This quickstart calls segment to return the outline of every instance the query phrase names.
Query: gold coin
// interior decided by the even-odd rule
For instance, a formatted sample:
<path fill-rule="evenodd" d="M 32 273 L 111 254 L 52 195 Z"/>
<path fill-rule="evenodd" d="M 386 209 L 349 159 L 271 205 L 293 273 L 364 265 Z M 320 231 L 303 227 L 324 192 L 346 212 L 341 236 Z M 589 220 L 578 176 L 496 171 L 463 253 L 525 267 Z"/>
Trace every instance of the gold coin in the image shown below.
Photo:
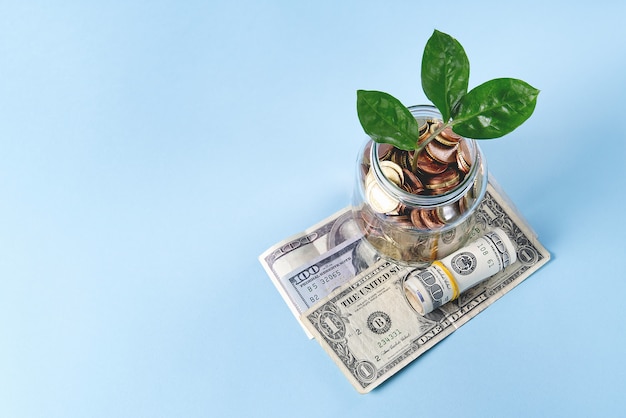
<path fill-rule="evenodd" d="M 424 132 L 420 133 L 418 140 L 418 144 L 422 144 L 426 139 L 430 137 L 431 134 L 429 129 L 426 129 Z"/>
<path fill-rule="evenodd" d="M 385 176 L 388 179 L 399 187 L 401 187 L 404 181 L 404 177 L 402 169 L 399 165 L 391 161 L 383 161 L 379 163 L 382 172 Z"/>
<path fill-rule="evenodd" d="M 467 139 L 459 142 L 457 149 L 456 159 L 459 170 L 466 174 L 470 171 L 471 167 L 471 154 Z"/>
<path fill-rule="evenodd" d="M 399 165 L 401 167 L 410 167 L 411 163 L 410 159 L 409 154 L 406 150 L 395 149 L 392 155 L 390 160 L 395 163 Z"/>
<path fill-rule="evenodd" d="M 457 144 L 462 138 L 461 136 L 453 132 L 451 127 L 447 127 L 437 136 L 436 140 L 445 145 L 449 146 L 453 146 Z"/>
<path fill-rule="evenodd" d="M 380 213 L 387 213 L 395 211 L 399 207 L 400 202 L 391 196 L 376 182 L 371 182 L 366 188 L 366 198 L 369 204 L 374 211 Z"/>

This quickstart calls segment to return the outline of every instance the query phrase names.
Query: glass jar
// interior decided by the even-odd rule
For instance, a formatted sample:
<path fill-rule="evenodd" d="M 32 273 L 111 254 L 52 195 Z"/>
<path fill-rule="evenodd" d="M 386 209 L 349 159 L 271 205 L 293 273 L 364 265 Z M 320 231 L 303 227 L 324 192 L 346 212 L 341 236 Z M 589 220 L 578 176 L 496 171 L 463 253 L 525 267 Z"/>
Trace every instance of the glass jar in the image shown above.
<path fill-rule="evenodd" d="M 448 128 L 442 131 L 442 116 L 434 106 L 420 105 L 408 108 L 420 125 L 420 152 L 404 151 L 387 144 L 380 144 L 368 139 L 358 155 L 356 182 L 353 198 L 352 212 L 358 226 L 365 239 L 383 256 L 400 263 L 413 264 L 429 263 L 446 256 L 462 247 L 474 235 L 475 211 L 485 195 L 487 184 L 487 173 L 486 162 L 475 140 L 459 137 Z"/>

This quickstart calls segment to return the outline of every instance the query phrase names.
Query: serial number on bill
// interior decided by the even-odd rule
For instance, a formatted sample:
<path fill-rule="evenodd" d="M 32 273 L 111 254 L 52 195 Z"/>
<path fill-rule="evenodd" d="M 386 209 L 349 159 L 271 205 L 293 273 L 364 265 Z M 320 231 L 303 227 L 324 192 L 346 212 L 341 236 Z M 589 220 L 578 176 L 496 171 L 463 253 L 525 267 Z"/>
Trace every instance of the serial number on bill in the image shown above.
<path fill-rule="evenodd" d="M 395 329 L 382 339 L 378 341 L 378 348 L 382 348 L 389 343 L 391 343 L 399 337 L 402 333 L 399 329 Z"/>
<path fill-rule="evenodd" d="M 308 283 L 305 289 L 310 293 L 314 292 L 322 285 L 327 285 L 336 280 L 342 277 L 341 271 L 334 271 L 329 274 L 321 277 L 317 279 L 313 282 Z"/>

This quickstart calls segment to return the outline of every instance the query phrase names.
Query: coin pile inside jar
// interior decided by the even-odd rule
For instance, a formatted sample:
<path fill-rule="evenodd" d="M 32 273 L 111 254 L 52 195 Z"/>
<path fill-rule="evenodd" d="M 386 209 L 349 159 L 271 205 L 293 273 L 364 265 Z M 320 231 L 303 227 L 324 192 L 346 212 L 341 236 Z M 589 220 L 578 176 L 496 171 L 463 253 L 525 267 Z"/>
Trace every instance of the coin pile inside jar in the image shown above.
<path fill-rule="evenodd" d="M 464 179 L 471 169 L 472 157 L 469 141 L 453 132 L 450 126 L 440 132 L 433 138 L 429 138 L 441 128 L 442 121 L 427 120 L 420 127 L 420 144 L 428 141 L 415 158 L 415 151 L 405 151 L 388 144 L 380 144 L 378 148 L 379 167 L 383 175 L 396 186 L 411 194 L 426 196 L 437 196 L 455 189 Z M 400 227 L 411 227 L 422 230 L 433 230 L 445 226 L 467 210 L 467 198 L 462 198 L 449 205 L 440 206 L 434 209 L 408 207 L 393 196 L 375 179 L 375 175 L 369 164 L 369 149 L 366 149 L 362 166 L 364 182 L 365 197 L 374 214 L 384 215 Z M 376 220 L 364 212 L 363 219 L 371 228 L 376 229 Z"/>

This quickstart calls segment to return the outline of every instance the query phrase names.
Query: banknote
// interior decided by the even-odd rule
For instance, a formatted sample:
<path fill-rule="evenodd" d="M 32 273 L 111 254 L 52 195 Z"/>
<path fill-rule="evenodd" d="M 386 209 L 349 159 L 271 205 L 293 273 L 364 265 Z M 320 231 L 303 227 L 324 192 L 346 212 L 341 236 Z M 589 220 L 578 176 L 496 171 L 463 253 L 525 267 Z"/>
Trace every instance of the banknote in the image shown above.
<path fill-rule="evenodd" d="M 371 246 L 361 244 L 361 235 L 352 216 L 351 208 L 347 207 L 315 225 L 276 244 L 259 256 L 259 260 L 263 267 L 295 317 L 300 321 L 300 315 L 310 307 L 324 298 L 331 292 L 377 261 L 380 257 Z M 305 333 L 311 337 L 305 327 Z"/>
<path fill-rule="evenodd" d="M 478 236 L 493 228 L 498 228 L 506 233 L 513 243 L 517 260 L 497 274 L 464 292 L 455 300 L 443 305 L 426 315 L 421 315 L 410 306 L 404 288 L 404 281 L 415 273 L 417 267 L 401 266 L 382 258 L 361 272 L 302 314 L 301 321 L 334 361 L 359 393 L 367 393 L 445 338 L 527 278 L 550 259 L 550 254 L 541 244 L 532 230 L 494 186 L 490 185 L 477 213 L 479 224 L 477 231 Z"/>

